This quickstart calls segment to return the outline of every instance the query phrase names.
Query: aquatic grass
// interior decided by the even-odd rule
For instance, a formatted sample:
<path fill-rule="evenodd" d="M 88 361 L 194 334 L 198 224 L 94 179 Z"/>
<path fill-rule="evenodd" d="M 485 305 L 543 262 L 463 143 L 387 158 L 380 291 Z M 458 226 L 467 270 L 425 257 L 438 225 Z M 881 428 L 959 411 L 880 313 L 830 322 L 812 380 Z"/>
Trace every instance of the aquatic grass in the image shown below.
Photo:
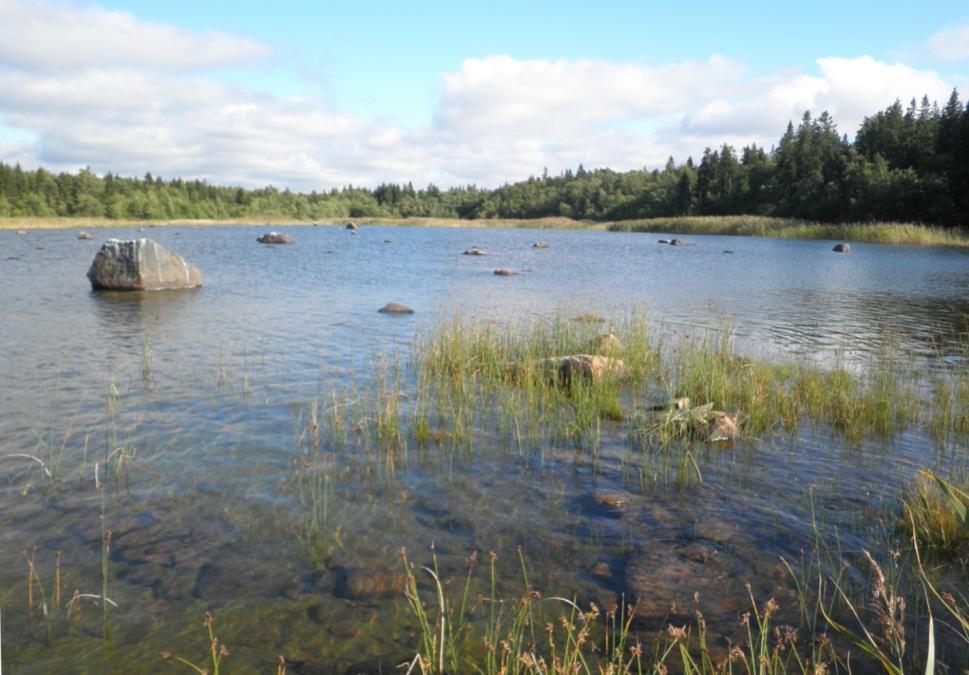
<path fill-rule="evenodd" d="M 208 638 L 208 653 L 206 659 L 209 667 L 201 666 L 181 656 L 174 656 L 169 652 L 165 651 L 161 653 L 162 659 L 166 661 L 173 660 L 184 665 L 200 675 L 219 675 L 222 662 L 229 652 L 225 644 L 215 635 L 214 618 L 210 612 L 206 612 L 202 626 L 206 629 Z M 277 667 L 277 673 L 280 667 L 284 670 L 284 661 L 283 664 Z"/>
<path fill-rule="evenodd" d="M 932 472 L 921 470 L 903 498 L 903 513 L 898 522 L 900 529 L 927 555 L 937 559 L 947 559 L 962 567 L 962 571 L 969 571 L 969 475 L 946 479 Z"/>
<path fill-rule="evenodd" d="M 573 598 L 543 594 L 530 584 L 523 554 L 519 550 L 522 584 L 520 594 L 499 596 L 495 554 L 490 554 L 486 590 L 470 603 L 475 556 L 470 557 L 468 570 L 454 597 L 447 591 L 452 586 L 441 578 L 434 553 L 431 566 L 421 568 L 430 580 L 430 592 L 423 596 L 414 565 L 402 554 L 407 576 L 406 601 L 417 628 L 417 647 L 415 657 L 401 665 L 407 672 L 428 675 L 471 672 L 486 674 L 559 675 L 659 675 L 670 671 L 699 675 L 742 673 L 749 675 L 774 675 L 852 672 L 852 654 L 838 652 L 836 644 L 822 631 L 803 636 L 800 627 L 776 622 L 779 605 L 772 597 L 760 605 L 748 584 L 748 610 L 739 618 L 746 638 L 737 644 L 727 640 L 728 652 L 715 657 L 710 645 L 723 639 L 711 637 L 701 610 L 695 609 L 690 620 L 681 625 L 669 623 L 651 639 L 636 630 L 636 608 L 620 596 L 615 606 L 604 609 L 591 602 L 584 608 Z"/>
<path fill-rule="evenodd" d="M 607 225 L 610 231 L 712 235 L 751 236 L 815 240 L 843 240 L 883 244 L 949 246 L 960 247 L 969 246 L 969 232 L 959 229 L 933 227 L 912 223 L 891 222 L 847 223 L 838 224 L 810 222 L 796 219 L 748 215 L 729 216 L 691 216 L 669 217 L 614 222 Z"/>
<path fill-rule="evenodd" d="M 934 374 L 931 379 L 930 413 L 928 428 L 933 437 L 942 445 L 948 443 L 952 436 L 969 437 L 969 361 L 945 369 Z"/>

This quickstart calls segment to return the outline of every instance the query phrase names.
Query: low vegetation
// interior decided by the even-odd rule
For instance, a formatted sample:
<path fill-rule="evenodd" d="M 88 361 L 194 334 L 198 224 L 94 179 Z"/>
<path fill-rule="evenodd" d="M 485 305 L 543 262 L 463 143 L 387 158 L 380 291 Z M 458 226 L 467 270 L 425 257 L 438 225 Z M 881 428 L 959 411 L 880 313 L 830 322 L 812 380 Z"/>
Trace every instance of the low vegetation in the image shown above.
<path fill-rule="evenodd" d="M 962 229 L 932 227 L 913 223 L 879 222 L 838 224 L 809 222 L 793 219 L 762 216 L 691 216 L 656 218 L 612 223 L 608 226 L 611 231 L 671 233 L 686 235 L 719 235 L 768 237 L 788 239 L 827 240 L 891 244 L 945 246 L 964 247 L 969 246 L 969 233 Z"/>

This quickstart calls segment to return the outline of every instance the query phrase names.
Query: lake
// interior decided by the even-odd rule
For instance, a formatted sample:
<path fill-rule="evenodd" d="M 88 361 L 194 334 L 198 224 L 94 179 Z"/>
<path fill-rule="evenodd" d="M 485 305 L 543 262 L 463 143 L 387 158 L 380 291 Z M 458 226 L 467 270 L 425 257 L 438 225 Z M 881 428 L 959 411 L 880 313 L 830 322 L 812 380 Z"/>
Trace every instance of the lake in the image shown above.
<path fill-rule="evenodd" d="M 795 621 L 798 609 L 785 559 L 796 568 L 816 543 L 816 521 L 847 556 L 885 546 L 898 508 L 899 492 L 920 466 L 950 472 L 967 467 L 965 438 L 940 445 L 920 428 L 851 444 L 821 425 L 739 442 L 729 449 L 697 447 L 689 462 L 632 446 L 625 423 L 604 421 L 595 451 L 550 438 L 525 449 L 481 417 L 470 446 L 419 448 L 411 438 L 393 456 L 357 441 L 351 428 L 340 444 L 305 431 L 361 407 L 387 371 L 398 371 L 403 414 L 412 409 L 414 343 L 453 318 L 502 325 L 595 313 L 610 321 L 636 311 L 669 346 L 682 336 L 729 330 L 737 351 L 756 358 L 859 370 L 888 343 L 925 374 L 964 361 L 969 327 L 969 250 L 853 244 L 849 254 L 832 253 L 833 242 L 697 236 L 680 248 L 657 244 L 662 235 L 584 231 L 362 227 L 355 235 L 339 226 L 274 226 L 91 230 L 93 241 L 76 240 L 77 230 L 0 231 L 0 563 L 3 663 L 11 672 L 157 672 L 163 650 L 202 664 L 209 648 L 201 618 L 210 610 L 219 636 L 229 648 L 225 672 L 269 672 L 282 654 L 291 673 L 392 672 L 416 653 L 420 639 L 400 583 L 401 548 L 415 565 L 423 593 L 434 582 L 418 568 L 437 558 L 438 575 L 460 586 L 473 552 L 478 552 L 475 592 L 487 593 L 487 553 L 495 552 L 499 591 L 510 596 L 523 588 L 520 553 L 535 590 L 605 607 L 638 596 L 637 631 L 646 637 L 691 611 L 694 591 L 713 634 L 742 639 L 738 617 L 748 605 L 746 582 L 761 602 L 773 596 Z M 103 240 L 149 236 L 200 268 L 204 286 L 197 290 L 125 294 L 92 292 L 84 274 Z M 293 235 L 293 246 L 264 246 L 254 240 L 269 228 Z M 100 594 L 107 539 L 107 621 L 93 599 L 71 596 Z M 412 316 L 377 314 L 388 301 L 412 306 Z M 307 512 L 320 514 L 312 547 Z M 461 255 L 471 245 L 486 249 L 487 257 Z M 520 273 L 498 278 L 496 267 Z"/>

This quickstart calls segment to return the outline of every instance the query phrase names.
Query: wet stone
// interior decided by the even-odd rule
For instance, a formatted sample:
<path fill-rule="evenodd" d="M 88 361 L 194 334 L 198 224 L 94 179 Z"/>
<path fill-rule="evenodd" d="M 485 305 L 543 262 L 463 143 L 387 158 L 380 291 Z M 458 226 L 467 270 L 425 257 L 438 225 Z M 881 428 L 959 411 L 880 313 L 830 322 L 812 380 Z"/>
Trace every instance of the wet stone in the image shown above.
<path fill-rule="evenodd" d="M 414 309 L 398 303 L 389 303 L 377 311 L 380 313 L 387 314 L 414 314 Z"/>
<path fill-rule="evenodd" d="M 294 240 L 292 236 L 284 233 L 272 232 L 268 232 L 257 238 L 257 242 L 265 244 L 292 244 Z"/>

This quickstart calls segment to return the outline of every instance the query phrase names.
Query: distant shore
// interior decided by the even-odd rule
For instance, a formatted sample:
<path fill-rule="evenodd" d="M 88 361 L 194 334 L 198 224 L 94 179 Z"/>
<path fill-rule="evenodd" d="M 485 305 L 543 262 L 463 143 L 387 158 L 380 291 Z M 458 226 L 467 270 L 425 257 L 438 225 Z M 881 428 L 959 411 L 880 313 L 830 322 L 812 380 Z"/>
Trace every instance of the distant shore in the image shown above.
<path fill-rule="evenodd" d="M 407 218 L 372 217 L 299 220 L 268 216 L 213 220 L 146 220 L 91 218 L 48 218 L 42 217 L 0 218 L 0 230 L 62 229 L 155 227 L 168 226 L 195 227 L 235 225 L 272 227 L 287 226 L 342 226 L 351 221 L 359 225 L 404 226 L 419 227 L 569 229 L 695 235 L 758 236 L 792 239 L 831 240 L 888 244 L 969 247 L 969 231 L 962 229 L 947 229 L 911 223 L 884 222 L 832 224 L 762 216 L 684 216 L 608 222 L 581 221 L 563 217 L 553 217 L 529 219 L 473 219 L 413 217 Z"/>

